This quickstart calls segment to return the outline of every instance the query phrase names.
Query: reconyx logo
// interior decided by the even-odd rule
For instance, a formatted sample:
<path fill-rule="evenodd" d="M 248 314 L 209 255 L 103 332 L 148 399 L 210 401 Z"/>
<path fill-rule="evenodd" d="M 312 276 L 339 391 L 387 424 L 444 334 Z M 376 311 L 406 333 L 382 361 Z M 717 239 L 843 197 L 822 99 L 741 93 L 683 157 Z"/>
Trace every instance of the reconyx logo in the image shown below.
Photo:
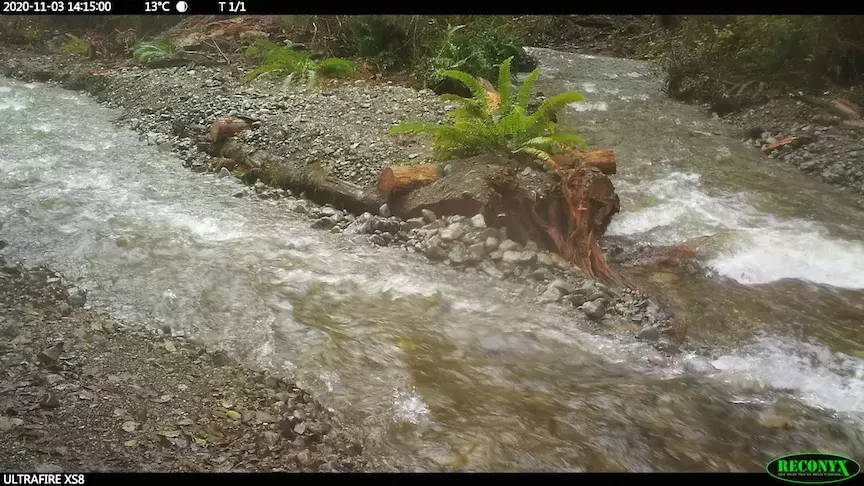
<path fill-rule="evenodd" d="M 774 477 L 785 482 L 804 484 L 822 484 L 837 483 L 849 480 L 859 474 L 861 468 L 858 463 L 846 457 L 831 454 L 809 453 L 802 453 L 785 456 L 775 459 L 766 466 L 767 472 Z"/>

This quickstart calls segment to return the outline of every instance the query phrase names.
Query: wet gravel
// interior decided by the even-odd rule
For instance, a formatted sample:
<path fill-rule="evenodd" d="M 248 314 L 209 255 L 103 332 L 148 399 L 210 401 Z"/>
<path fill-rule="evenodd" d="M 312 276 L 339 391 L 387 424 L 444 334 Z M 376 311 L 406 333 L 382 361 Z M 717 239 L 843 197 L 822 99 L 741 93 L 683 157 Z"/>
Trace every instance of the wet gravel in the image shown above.
<path fill-rule="evenodd" d="M 68 471 L 352 471 L 364 469 L 361 441 L 352 439 L 330 413 L 309 395 L 282 378 L 239 366 L 220 350 L 209 350 L 167 328 L 155 329 L 143 323 L 127 324 L 87 308 L 86 295 L 49 269 L 12 264 L 0 258 L 0 469 L 49 472 Z"/>

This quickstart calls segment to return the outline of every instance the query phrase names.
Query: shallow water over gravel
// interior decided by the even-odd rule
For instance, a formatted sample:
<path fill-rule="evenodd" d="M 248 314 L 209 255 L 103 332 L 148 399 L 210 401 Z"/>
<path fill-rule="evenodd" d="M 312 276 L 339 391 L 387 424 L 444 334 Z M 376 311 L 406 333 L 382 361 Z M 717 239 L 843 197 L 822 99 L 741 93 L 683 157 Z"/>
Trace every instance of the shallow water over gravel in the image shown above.
<path fill-rule="evenodd" d="M 0 79 L 0 237 L 11 244 L 4 253 L 53 266 L 89 289 L 91 301 L 129 318 L 148 318 L 232 351 L 237 357 L 292 373 L 368 438 L 367 453 L 381 464 L 414 469 L 525 470 L 760 470 L 771 457 L 821 448 L 861 458 L 864 448 L 857 415 L 864 410 L 863 362 L 852 353 L 860 347 L 856 327 L 847 332 L 847 355 L 833 352 L 837 340 L 809 341 L 772 321 L 765 326 L 783 331 L 741 338 L 738 344 L 714 357 L 686 356 L 666 361 L 633 340 L 596 336 L 567 309 L 533 304 L 533 294 L 517 285 L 430 265 L 418 256 L 309 228 L 309 221 L 278 203 L 233 198 L 237 182 L 189 172 L 174 158 L 138 141 L 137 134 L 111 126 L 112 113 L 76 93 Z M 834 242 L 834 258 L 845 262 L 832 273 L 807 257 L 808 245 L 800 259 L 780 258 L 768 270 L 762 264 L 792 238 L 781 227 L 798 203 L 767 194 L 752 202 L 724 187 L 724 166 L 698 173 L 687 163 L 695 148 L 730 146 L 728 160 L 750 156 L 733 150 L 737 141 L 714 134 L 711 143 L 687 131 L 715 129 L 696 109 L 661 100 L 656 86 L 636 76 L 645 65 L 628 61 L 592 60 L 570 55 L 547 73 L 576 84 L 601 111 L 579 111 L 573 118 L 589 122 L 595 142 L 616 146 L 622 175 L 615 179 L 626 209 L 612 231 L 665 242 L 696 235 L 716 226 L 717 214 L 735 213 L 735 249 L 721 248 L 710 264 L 719 272 L 748 284 L 798 277 L 841 287 L 855 284 L 863 273 L 860 214 L 824 207 L 836 200 L 802 180 L 762 167 L 739 186 L 757 190 L 793 183 L 795 197 L 822 201 L 800 217 L 812 223 L 789 227 L 800 241 Z M 778 313 L 768 308 L 753 316 L 747 307 L 732 310 L 728 305 L 716 313 L 770 321 Z M 861 312 L 861 296 L 838 291 L 830 296 Z M 803 325 L 838 309 L 837 304 L 801 317 Z M 828 291 L 790 286 L 772 293 Z M 767 233 L 755 229 L 774 219 L 781 224 Z M 751 292 L 738 290 L 740 301 L 755 300 Z M 602 94 L 604 89 L 619 89 L 619 99 Z M 594 83 L 594 93 L 579 83 Z"/>

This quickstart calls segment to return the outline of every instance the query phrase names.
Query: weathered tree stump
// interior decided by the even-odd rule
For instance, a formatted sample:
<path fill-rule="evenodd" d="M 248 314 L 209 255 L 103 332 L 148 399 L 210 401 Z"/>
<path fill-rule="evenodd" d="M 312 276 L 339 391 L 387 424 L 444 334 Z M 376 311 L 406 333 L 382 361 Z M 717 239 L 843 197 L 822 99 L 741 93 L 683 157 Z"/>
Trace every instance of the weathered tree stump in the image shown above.
<path fill-rule="evenodd" d="M 508 215 L 508 229 L 521 238 L 529 238 L 555 248 L 561 256 L 581 268 L 587 275 L 611 285 L 617 285 L 621 282 L 613 273 L 599 245 L 599 240 L 605 232 L 613 216 L 620 210 L 620 204 L 611 182 L 603 171 L 596 165 L 579 163 L 569 168 L 557 168 L 560 181 L 555 188 L 532 188 L 514 175 L 503 172 L 492 174 L 489 178 L 489 182 L 499 196 L 496 201 Z"/>
<path fill-rule="evenodd" d="M 441 177 L 441 172 L 439 164 L 422 164 L 418 165 L 410 165 L 385 167 L 379 175 L 378 188 L 382 195 L 387 198 L 399 195 L 433 183 Z"/>

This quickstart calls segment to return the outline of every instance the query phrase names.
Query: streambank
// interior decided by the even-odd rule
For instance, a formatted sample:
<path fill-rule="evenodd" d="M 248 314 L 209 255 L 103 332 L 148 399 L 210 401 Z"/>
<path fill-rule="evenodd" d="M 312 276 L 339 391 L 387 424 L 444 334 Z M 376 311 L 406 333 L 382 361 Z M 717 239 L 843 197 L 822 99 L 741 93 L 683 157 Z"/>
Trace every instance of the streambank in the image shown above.
<path fill-rule="evenodd" d="M 764 104 L 724 116 L 724 120 L 741 128 L 742 141 L 760 150 L 787 138 L 795 138 L 808 141 L 800 145 L 791 144 L 766 152 L 766 156 L 788 163 L 802 172 L 830 184 L 843 188 L 856 195 L 864 206 L 864 122 L 859 119 L 847 120 L 820 107 L 791 97 L 773 99 Z"/>
<path fill-rule="evenodd" d="M 421 141 L 401 141 L 386 134 L 392 124 L 409 120 L 439 120 L 448 109 L 432 92 L 364 81 L 331 81 L 320 89 L 288 88 L 272 79 L 246 84 L 227 66 L 194 66 L 154 69 L 125 66 L 99 66 L 61 56 L 34 56 L 21 54 L 4 63 L 3 74 L 25 80 L 56 81 L 69 88 L 86 91 L 110 106 L 122 109 L 117 121 L 140 132 L 145 140 L 177 155 L 187 167 L 196 172 L 216 172 L 216 177 L 233 177 L 226 163 L 258 170 L 262 178 L 249 187 L 238 187 L 235 197 L 255 196 L 270 200 L 284 199 L 288 210 L 309 215 L 312 227 L 336 233 L 365 234 L 372 245 L 398 246 L 461 270 L 529 283 L 540 303 L 564 303 L 580 309 L 588 321 L 604 332 L 615 329 L 634 339 L 648 340 L 664 353 L 676 353 L 683 342 L 670 313 L 659 303 L 635 289 L 610 289 L 586 277 L 582 270 L 531 242 L 520 243 L 508 238 L 506 229 L 490 227 L 482 215 L 436 215 L 431 210 L 404 221 L 392 213 L 375 187 L 381 168 L 402 161 L 427 159 L 432 149 Z M 217 116 L 241 116 L 251 121 L 252 130 L 242 131 L 218 150 L 221 157 L 213 157 L 213 144 L 207 141 L 208 128 Z M 279 182 L 280 188 L 268 187 L 264 182 Z"/>
<path fill-rule="evenodd" d="M 362 450 L 361 440 L 351 437 L 331 414 L 307 393 L 279 377 L 242 366 L 220 351 L 208 350 L 182 333 L 138 322 L 123 322 L 89 308 L 86 293 L 50 269 L 11 263 L 0 257 L 0 465 L 5 470 L 49 472 L 72 471 L 213 471 L 354 471 L 368 468 L 358 457 Z"/>

